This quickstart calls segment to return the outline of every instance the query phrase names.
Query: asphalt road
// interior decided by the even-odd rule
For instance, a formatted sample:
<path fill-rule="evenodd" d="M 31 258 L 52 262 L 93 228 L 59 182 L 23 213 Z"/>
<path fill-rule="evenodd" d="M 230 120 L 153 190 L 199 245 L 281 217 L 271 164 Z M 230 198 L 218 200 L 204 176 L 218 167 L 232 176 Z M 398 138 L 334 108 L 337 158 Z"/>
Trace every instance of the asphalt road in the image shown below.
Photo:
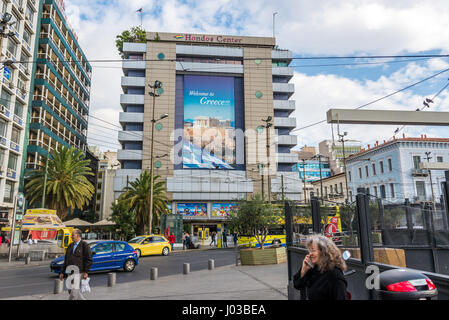
<path fill-rule="evenodd" d="M 199 251 L 177 252 L 173 253 L 168 256 L 153 256 L 141 257 L 137 266 L 133 272 L 128 273 L 121 270 L 116 271 L 116 283 L 123 283 L 149 279 L 151 267 L 158 267 L 158 277 L 161 277 L 183 273 L 183 263 L 190 263 L 190 271 L 196 271 L 208 268 L 208 259 L 215 259 L 215 267 L 230 265 L 235 264 L 235 252 L 231 249 L 218 249 L 216 250 L 205 250 Z M 54 281 L 58 276 L 50 271 L 50 260 L 47 266 L 37 266 L 4 270 L 0 270 L 0 299 L 5 298 L 9 298 L 22 296 L 53 293 Z M 107 285 L 107 272 L 97 272 L 89 275 L 91 287 Z"/>

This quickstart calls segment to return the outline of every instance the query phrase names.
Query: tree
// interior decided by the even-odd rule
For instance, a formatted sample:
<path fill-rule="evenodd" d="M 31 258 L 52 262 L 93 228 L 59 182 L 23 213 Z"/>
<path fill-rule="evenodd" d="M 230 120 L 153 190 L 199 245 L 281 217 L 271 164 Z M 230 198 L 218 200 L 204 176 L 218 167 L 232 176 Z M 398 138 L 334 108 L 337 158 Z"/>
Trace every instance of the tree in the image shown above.
<path fill-rule="evenodd" d="M 228 218 L 228 225 L 230 229 L 238 230 L 241 234 L 250 234 L 254 235 L 261 249 L 264 249 L 265 240 L 268 234 L 269 228 L 280 224 L 281 216 L 281 212 L 270 204 L 265 202 L 260 194 L 254 194 L 250 200 L 240 200 L 237 211 L 230 214 Z"/>
<path fill-rule="evenodd" d="M 158 223 L 160 220 L 160 215 L 168 212 L 166 190 L 163 181 L 156 182 L 160 176 L 155 176 L 153 181 L 154 185 L 153 190 L 153 216 L 149 218 L 150 208 L 150 203 L 151 177 L 149 171 L 145 171 L 134 181 L 129 183 L 129 185 L 123 189 L 124 193 L 122 193 L 118 200 L 124 202 L 135 214 L 135 219 L 139 233 L 144 233 L 144 226 L 148 224 L 150 234 L 152 231 L 152 227 L 153 223 Z"/>
<path fill-rule="evenodd" d="M 83 152 L 75 148 L 68 148 L 61 145 L 56 152 L 54 151 L 49 154 L 47 175 L 46 194 L 45 198 L 47 207 L 52 209 L 56 209 L 59 217 L 64 220 L 67 215 L 69 207 L 73 210 L 77 208 L 81 209 L 90 202 L 94 193 L 94 187 L 87 178 L 88 175 L 94 175 L 89 166 L 90 160 L 86 159 Z M 30 173 L 29 180 L 26 184 L 26 197 L 31 205 L 35 205 L 39 203 L 42 198 L 45 175 L 45 167 L 38 170 L 34 170 Z"/>
<path fill-rule="evenodd" d="M 139 26 L 135 26 L 137 27 L 133 27 L 129 30 L 124 30 L 121 34 L 116 36 L 116 46 L 122 59 L 125 59 L 126 57 L 123 52 L 123 43 L 128 42 L 141 43 L 145 43 L 146 41 L 146 31 L 142 28 Z"/>
<path fill-rule="evenodd" d="M 111 208 L 112 211 L 110 219 L 112 221 L 120 228 L 118 232 L 121 238 L 123 238 L 127 241 L 131 239 L 136 233 L 136 226 L 135 215 L 133 211 L 129 209 L 129 208 L 123 201 L 119 201 L 116 203 L 112 203 Z"/>

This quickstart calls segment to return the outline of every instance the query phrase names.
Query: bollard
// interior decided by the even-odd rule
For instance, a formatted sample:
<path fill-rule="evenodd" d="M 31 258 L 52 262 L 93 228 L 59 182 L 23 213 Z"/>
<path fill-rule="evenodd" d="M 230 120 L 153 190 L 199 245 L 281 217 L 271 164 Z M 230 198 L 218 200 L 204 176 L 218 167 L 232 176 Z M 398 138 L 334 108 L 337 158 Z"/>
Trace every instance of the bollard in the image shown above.
<path fill-rule="evenodd" d="M 150 280 L 157 280 L 158 276 L 158 268 L 154 267 L 151 268 L 150 276 Z"/>
<path fill-rule="evenodd" d="M 208 264 L 208 268 L 209 270 L 213 270 L 214 268 L 214 261 L 213 259 L 209 259 Z"/>
<path fill-rule="evenodd" d="M 112 287 L 115 286 L 116 282 L 116 273 L 108 273 L 108 287 Z"/>
<path fill-rule="evenodd" d="M 63 281 L 62 281 L 59 279 L 55 279 L 54 286 L 54 294 L 58 294 L 62 293 L 63 289 Z"/>
<path fill-rule="evenodd" d="M 25 263 L 26 265 L 30 264 L 30 257 L 28 254 L 25 259 Z"/>
<path fill-rule="evenodd" d="M 190 270 L 190 264 L 188 263 L 184 263 L 183 268 L 183 274 L 189 274 Z"/>

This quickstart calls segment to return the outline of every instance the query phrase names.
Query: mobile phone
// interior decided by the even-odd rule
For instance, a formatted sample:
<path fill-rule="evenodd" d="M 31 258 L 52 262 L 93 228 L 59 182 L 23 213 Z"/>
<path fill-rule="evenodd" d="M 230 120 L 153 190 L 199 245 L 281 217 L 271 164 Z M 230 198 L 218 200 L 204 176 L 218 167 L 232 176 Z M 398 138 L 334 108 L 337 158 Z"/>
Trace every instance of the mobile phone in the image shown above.
<path fill-rule="evenodd" d="M 308 259 L 305 261 L 306 263 L 310 268 L 314 268 L 314 266 Z"/>

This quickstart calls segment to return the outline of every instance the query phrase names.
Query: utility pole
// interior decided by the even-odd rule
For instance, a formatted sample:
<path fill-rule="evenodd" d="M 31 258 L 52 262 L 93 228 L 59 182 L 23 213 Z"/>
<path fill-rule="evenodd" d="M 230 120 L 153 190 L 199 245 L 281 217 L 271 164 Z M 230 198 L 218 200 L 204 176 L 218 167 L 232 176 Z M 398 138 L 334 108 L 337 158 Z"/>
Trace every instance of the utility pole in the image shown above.
<path fill-rule="evenodd" d="M 305 166 L 305 159 L 301 159 L 303 163 L 303 181 L 304 197 L 304 203 L 307 203 L 307 199 L 306 184 Z"/>
<path fill-rule="evenodd" d="M 269 132 L 269 128 L 273 126 L 273 125 L 270 121 L 272 120 L 272 116 L 268 116 L 267 119 L 263 119 L 261 120 L 267 124 L 265 125 L 259 126 L 266 129 L 266 139 L 267 157 L 268 165 L 267 176 L 268 196 L 268 202 L 271 203 L 271 188 L 270 169 L 270 147 Z"/>
<path fill-rule="evenodd" d="M 430 183 L 432 195 L 432 199 L 433 207 L 434 212 L 436 212 L 436 206 L 434 192 L 432 178 L 431 171 L 429 168 L 428 170 L 430 181 Z M 430 150 L 429 152 L 425 152 L 426 156 L 426 159 L 429 164 L 430 160 L 431 159 L 433 158 L 429 156 L 431 154 Z"/>
<path fill-rule="evenodd" d="M 321 159 L 322 155 L 320 154 L 318 154 L 314 157 L 317 157 L 319 160 L 320 179 L 320 189 L 321 201 L 324 206 L 323 188 L 322 175 Z"/>
<path fill-rule="evenodd" d="M 43 190 L 41 203 L 41 207 L 44 208 L 45 208 L 46 191 L 48 175 L 48 165 L 50 152 L 51 142 L 51 137 L 49 137 L 49 140 L 47 148 L 47 155 L 45 167 L 44 176 Z"/>
<path fill-rule="evenodd" d="M 284 192 L 284 177 L 285 176 L 281 175 L 281 180 L 282 196 L 282 201 L 286 200 L 285 199 Z"/>
<path fill-rule="evenodd" d="M 345 151 L 344 142 L 345 142 L 344 138 L 347 134 L 347 132 L 343 132 L 345 133 L 343 134 L 338 133 L 339 138 L 340 138 L 339 140 L 342 144 L 343 156 L 344 170 L 345 176 L 346 194 L 346 199 L 349 199 L 348 190 L 348 184 L 346 168 L 346 162 Z"/>

